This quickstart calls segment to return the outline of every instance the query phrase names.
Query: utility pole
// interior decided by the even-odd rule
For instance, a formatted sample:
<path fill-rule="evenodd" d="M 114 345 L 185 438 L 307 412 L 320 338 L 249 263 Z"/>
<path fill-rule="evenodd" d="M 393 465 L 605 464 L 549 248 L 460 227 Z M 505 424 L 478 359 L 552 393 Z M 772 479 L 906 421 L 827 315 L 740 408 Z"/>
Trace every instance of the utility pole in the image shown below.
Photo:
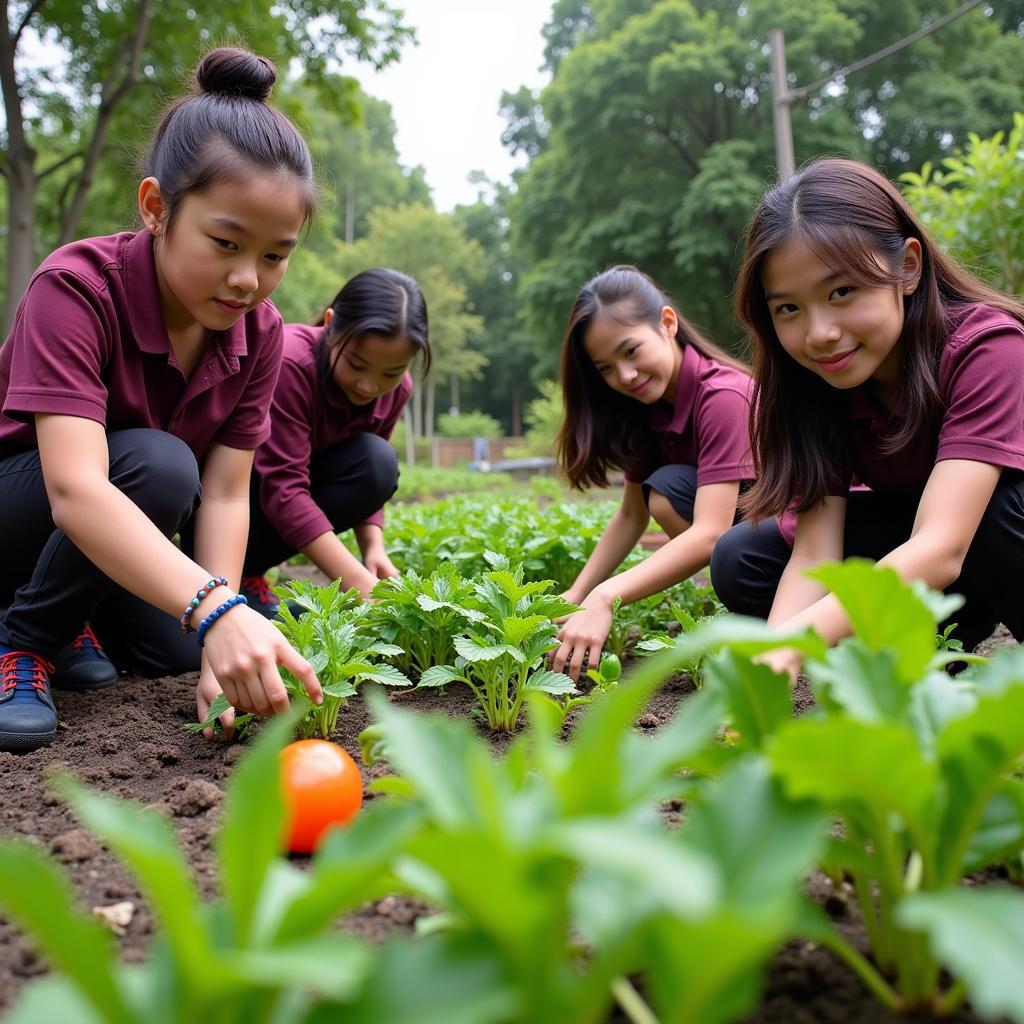
<path fill-rule="evenodd" d="M 790 112 L 791 95 L 788 85 L 785 51 L 784 34 L 782 29 L 768 29 L 768 42 L 770 49 L 770 63 L 773 93 L 773 115 L 776 156 L 779 180 L 785 180 L 795 172 L 795 161 Z"/>
<path fill-rule="evenodd" d="M 788 85 L 783 33 L 782 29 L 769 29 L 767 35 L 770 55 L 773 95 L 773 110 L 776 156 L 780 182 L 795 172 L 795 162 L 790 115 L 791 106 L 806 99 L 837 79 L 846 77 L 896 52 L 945 26 L 981 4 L 984 0 L 967 0 L 955 10 L 876 52 L 839 69 L 820 81 L 791 90 Z"/>

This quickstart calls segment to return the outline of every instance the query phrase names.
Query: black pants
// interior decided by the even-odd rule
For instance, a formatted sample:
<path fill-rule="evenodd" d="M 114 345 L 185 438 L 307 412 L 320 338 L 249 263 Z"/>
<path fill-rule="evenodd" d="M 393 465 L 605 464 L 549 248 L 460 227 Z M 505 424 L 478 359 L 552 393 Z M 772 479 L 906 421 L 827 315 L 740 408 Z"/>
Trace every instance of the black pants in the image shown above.
<path fill-rule="evenodd" d="M 1004 623 L 1018 641 L 1024 640 L 1024 602 L 1020 595 L 1020 582 L 1024 568 L 1024 473 L 1005 469 L 970 546 L 959 578 L 947 590 L 965 596 L 966 604 L 951 616 L 958 625 L 955 633 L 969 650 L 988 637 L 999 622 Z M 767 619 L 780 578 L 792 552 L 773 519 L 756 524 L 741 523 L 719 538 L 711 559 L 711 578 L 717 594 L 730 611 Z M 918 501 L 901 500 L 869 491 L 853 491 L 848 498 L 844 538 L 844 557 L 863 557 L 876 561 L 910 539 Z"/>
<path fill-rule="evenodd" d="M 114 660 L 122 668 L 135 668 L 139 660 L 158 659 L 161 653 L 147 625 L 152 618 L 164 619 L 177 631 L 175 619 L 128 593 L 107 577 L 54 525 L 37 449 L 0 460 L 0 555 L 4 569 L 0 592 L 0 642 L 50 657 L 72 640 L 89 620 Z M 108 433 L 109 480 L 132 500 L 167 538 L 182 530 L 198 505 L 201 495 L 199 467 L 192 451 L 178 438 L 158 430 L 136 429 Z M 166 663 L 156 660 L 157 674 L 166 674 Z"/>
<path fill-rule="evenodd" d="M 334 531 L 341 532 L 360 524 L 385 504 L 397 490 L 399 474 L 397 452 L 390 442 L 375 434 L 363 433 L 314 454 L 310 463 L 310 495 L 329 520 Z M 298 549 L 283 540 L 265 516 L 259 498 L 260 479 L 253 473 L 250 507 L 250 525 L 243 576 L 262 575 L 268 569 L 295 555 Z"/>

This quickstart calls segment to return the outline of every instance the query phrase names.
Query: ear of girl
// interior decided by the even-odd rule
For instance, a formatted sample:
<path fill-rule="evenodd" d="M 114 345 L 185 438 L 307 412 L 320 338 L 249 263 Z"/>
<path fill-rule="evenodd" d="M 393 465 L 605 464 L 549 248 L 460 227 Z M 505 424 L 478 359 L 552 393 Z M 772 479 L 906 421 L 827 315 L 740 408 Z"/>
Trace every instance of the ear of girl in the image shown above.
<path fill-rule="evenodd" d="M 418 357 L 425 373 L 430 363 L 427 306 L 415 280 L 390 268 L 373 268 L 356 275 L 340 290 L 318 325 L 286 324 L 284 359 L 272 402 L 272 435 L 257 449 L 243 585 L 254 595 L 270 592 L 264 581 L 267 569 L 300 551 L 327 576 L 368 596 L 379 579 L 397 573 L 384 544 L 384 506 L 398 487 L 397 453 L 388 441 L 412 393 L 411 365 Z M 358 561 L 338 538 L 338 533 L 352 528 L 362 557 Z M 258 602 L 265 614 L 274 615 L 277 604 L 271 599 Z"/>
<path fill-rule="evenodd" d="M 740 503 L 752 521 L 783 515 L 779 523 L 739 525 L 722 538 L 712 560 L 713 583 L 727 607 L 789 628 L 810 624 L 835 642 L 851 628 L 836 601 L 802 575 L 822 560 L 860 555 L 893 566 L 903 576 L 966 595 L 956 632 L 969 650 L 1002 620 L 1019 640 L 1024 634 L 1024 619 L 1015 585 L 1024 566 L 1024 305 L 983 283 L 941 252 L 893 183 L 868 166 L 847 159 L 818 160 L 764 194 L 751 222 L 737 293 L 737 314 L 749 331 L 759 392 L 751 439 L 759 478 Z M 798 658 L 784 652 L 772 663 L 795 674 Z"/>
<path fill-rule="evenodd" d="M 138 196 L 143 230 L 83 240 L 59 249 L 44 261 L 19 304 L 14 330 L 0 352 L 0 521 L 18 556 L 0 587 L 0 672 L 13 672 L 0 707 L 0 746 L 23 750 L 51 741 L 57 725 L 49 678 L 49 660 L 60 654 L 54 687 L 80 688 L 116 682 L 117 672 L 99 645 L 100 640 L 117 667 L 156 676 L 200 668 L 196 707 L 202 719 L 213 696 L 222 691 L 238 709 L 270 713 L 289 704 L 277 667 L 283 663 L 303 681 L 314 700 L 321 695 L 314 673 L 267 622 L 236 598 L 245 541 L 244 519 L 237 510 L 247 497 L 252 452 L 269 433 L 268 410 L 282 351 L 282 323 L 266 298 L 278 284 L 314 206 L 312 164 L 306 144 L 289 120 L 266 101 L 277 75 L 272 63 L 246 50 L 223 48 L 209 52 L 197 66 L 192 90 L 167 108 L 144 162 Z"/>
<path fill-rule="evenodd" d="M 626 604 L 665 589 L 706 566 L 715 542 L 734 522 L 740 486 L 753 476 L 746 425 L 750 407 L 751 382 L 744 365 L 702 337 L 651 279 L 634 267 L 616 266 L 597 276 L 582 289 L 570 314 L 562 350 L 562 379 L 565 413 L 558 440 L 559 464 L 575 487 L 608 486 L 611 471 L 624 473 L 622 504 L 605 529 L 589 561 L 564 596 L 583 608 L 566 620 L 559 634 L 560 645 L 551 658 L 552 667 L 576 677 L 589 665 L 596 668 L 611 627 L 616 599 Z M 670 538 L 668 543 L 639 566 L 614 574 L 644 532 L 652 515 Z"/>

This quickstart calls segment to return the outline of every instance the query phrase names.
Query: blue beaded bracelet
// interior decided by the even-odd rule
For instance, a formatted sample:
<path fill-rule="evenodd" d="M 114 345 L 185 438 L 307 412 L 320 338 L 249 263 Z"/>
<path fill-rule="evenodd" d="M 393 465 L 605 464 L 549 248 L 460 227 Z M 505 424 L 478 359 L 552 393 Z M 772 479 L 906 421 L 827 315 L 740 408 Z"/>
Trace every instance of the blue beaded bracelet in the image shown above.
<path fill-rule="evenodd" d="M 196 641 L 199 647 L 203 647 L 206 633 L 215 621 L 232 608 L 241 604 L 248 604 L 244 595 L 236 594 L 213 610 L 210 614 L 203 619 L 196 633 Z"/>
<path fill-rule="evenodd" d="M 181 632 L 186 635 L 196 632 L 190 624 L 191 617 L 198 605 L 210 592 L 218 587 L 228 585 L 227 579 L 223 577 L 215 577 L 198 590 L 196 595 L 189 603 L 179 621 Z"/>

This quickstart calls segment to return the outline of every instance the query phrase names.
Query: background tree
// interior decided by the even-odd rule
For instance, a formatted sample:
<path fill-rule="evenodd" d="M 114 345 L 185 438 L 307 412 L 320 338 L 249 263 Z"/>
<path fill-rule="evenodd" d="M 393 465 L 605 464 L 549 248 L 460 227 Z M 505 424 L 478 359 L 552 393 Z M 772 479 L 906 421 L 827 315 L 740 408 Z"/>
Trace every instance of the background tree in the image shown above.
<path fill-rule="evenodd" d="M 1010 133 L 998 132 L 988 140 L 971 133 L 966 149 L 942 160 L 942 171 L 926 163 L 920 173 L 907 172 L 902 175 L 906 196 L 922 217 L 932 235 L 946 250 L 996 287 L 1016 295 L 1024 293 L 1024 115 L 1017 113 Z"/>
<path fill-rule="evenodd" d="M 433 436 L 438 382 L 446 385 L 451 377 L 461 380 L 473 379 L 487 360 L 485 356 L 471 347 L 482 331 L 484 321 L 473 309 L 467 292 L 479 275 L 484 256 L 478 243 L 466 236 L 452 214 L 442 214 L 419 202 L 390 208 L 378 207 L 367 215 L 367 235 L 351 245 L 340 245 L 336 250 L 338 284 L 367 267 L 388 266 L 413 276 L 422 288 L 428 307 L 433 370 L 424 385 L 416 384 L 411 405 L 415 437 Z"/>
<path fill-rule="evenodd" d="M 279 0 L 272 3 L 224 0 L 199 10 L 174 0 L 130 0 L 117 4 L 75 0 L 7 0 L 0 40 L 0 74 L 6 122 L 0 153 L 0 172 L 6 184 L 9 212 L 6 260 L 6 306 L 8 319 L 38 260 L 53 246 L 76 237 L 101 162 L 110 148 L 129 158 L 139 147 L 140 126 L 152 123 L 155 97 L 173 95 L 201 52 L 217 42 L 244 39 L 247 46 L 272 57 L 283 72 L 293 58 L 301 60 L 307 79 L 325 102 L 354 112 L 355 81 L 336 73 L 346 58 L 382 66 L 394 60 L 412 32 L 401 24 L 401 13 L 382 0 Z M 56 233 L 37 231 L 36 215 L 40 185 L 56 178 L 57 208 L 47 218 L 56 222 Z M 62 57 L 55 68 L 39 68 L 22 55 L 30 32 L 54 48 Z"/>
<path fill-rule="evenodd" d="M 769 27 L 784 29 L 791 83 L 813 83 L 953 9 L 956 0 L 907 0 L 883 5 L 854 0 L 762 0 L 746 5 L 727 0 L 559 0 L 545 34 L 553 79 L 530 111 L 525 92 L 506 94 L 507 142 L 534 154 L 508 207 L 513 258 L 524 268 L 517 289 L 535 351 L 534 371 L 538 379 L 552 373 L 562 322 L 580 284 L 614 262 L 633 262 L 657 278 L 690 317 L 725 345 L 738 340 L 729 302 L 744 226 L 758 194 L 774 179 L 771 85 L 765 38 Z M 841 152 L 872 161 L 892 176 L 949 152 L 973 130 L 997 130 L 1024 106 L 1024 84 L 1017 73 L 1024 55 L 1024 39 L 981 6 L 935 34 L 843 82 L 838 81 L 791 111 L 798 162 L 822 153 Z"/>

